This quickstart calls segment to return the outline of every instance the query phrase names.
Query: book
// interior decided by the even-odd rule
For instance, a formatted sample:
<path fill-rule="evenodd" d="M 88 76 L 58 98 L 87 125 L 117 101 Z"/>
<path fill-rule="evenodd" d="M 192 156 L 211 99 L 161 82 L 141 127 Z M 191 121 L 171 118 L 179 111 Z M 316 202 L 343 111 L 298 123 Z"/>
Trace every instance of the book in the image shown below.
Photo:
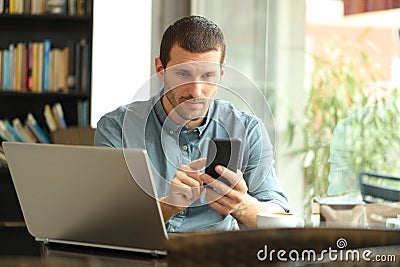
<path fill-rule="evenodd" d="M 0 137 L 5 141 L 16 141 L 16 140 L 13 136 L 8 130 L 3 120 L 0 120 Z"/>
<path fill-rule="evenodd" d="M 24 127 L 24 126 L 21 122 L 19 118 L 14 118 L 12 122 L 13 127 L 17 133 L 22 139 L 25 142 L 31 142 L 31 143 L 35 142 L 35 138 L 34 138 L 29 134 L 28 133 Z"/>
<path fill-rule="evenodd" d="M 39 92 L 43 92 L 43 60 L 44 48 L 44 44 L 43 42 L 39 42 L 38 45 L 38 60 L 37 67 L 38 65 L 37 82 L 37 91 Z"/>
<path fill-rule="evenodd" d="M 29 135 L 32 140 L 34 140 L 35 143 L 39 142 L 39 141 L 35 136 L 31 130 L 30 130 L 28 125 L 24 125 L 25 133 L 26 131 L 27 135 Z"/>
<path fill-rule="evenodd" d="M 88 121 L 89 115 L 88 100 L 83 100 L 85 101 L 78 101 L 77 107 L 78 119 L 78 126 L 81 127 L 88 127 L 89 125 Z"/>
<path fill-rule="evenodd" d="M 57 79 L 59 83 L 59 86 L 62 92 L 67 93 L 68 93 L 68 83 L 67 78 L 68 80 L 69 59 L 69 47 L 67 46 L 63 48 L 61 52 L 61 57 L 60 64 L 61 64 L 59 73 L 59 78 Z"/>
<path fill-rule="evenodd" d="M 14 137 L 15 141 L 22 142 L 24 141 L 22 137 L 18 134 L 10 123 L 6 118 L 4 121 L 3 119 L 6 128 L 10 134 Z"/>
<path fill-rule="evenodd" d="M 81 43 L 82 49 L 81 54 L 82 52 L 81 59 L 82 57 L 81 66 L 81 92 L 87 92 L 89 88 L 89 84 L 90 62 L 90 57 L 89 44 L 87 40 L 82 38 Z"/>
<path fill-rule="evenodd" d="M 65 119 L 62 107 L 60 103 L 55 103 L 52 108 L 52 112 L 54 117 L 57 124 L 58 129 L 63 129 L 67 128 L 67 124 Z"/>
<path fill-rule="evenodd" d="M 22 125 L 18 123 L 19 118 L 15 118 L 12 122 L 12 126 L 17 135 L 19 136 L 22 142 L 28 142 L 28 138 L 27 140 L 25 133 L 24 135 L 24 131 Z"/>
<path fill-rule="evenodd" d="M 8 164 L 7 165 L 7 160 L 4 153 L 3 149 L 0 146 L 0 168 L 7 168 Z"/>
<path fill-rule="evenodd" d="M 57 48 L 52 49 L 50 53 L 50 73 L 49 77 L 50 91 L 58 91 L 67 93 L 69 91 L 68 84 L 68 75 L 69 61 L 68 63 L 69 55 L 69 47 L 64 47 L 63 49 Z"/>
<path fill-rule="evenodd" d="M 28 113 L 25 123 L 29 128 L 32 132 L 39 142 L 44 143 L 50 143 L 50 141 L 49 139 L 44 132 L 37 122 L 32 113 Z"/>
<path fill-rule="evenodd" d="M 4 0 L 3 9 L 3 13 L 5 14 L 9 14 L 9 0 Z"/>
<path fill-rule="evenodd" d="M 31 12 L 31 0 L 24 0 L 23 7 L 23 13 L 26 14 L 30 14 Z"/>
<path fill-rule="evenodd" d="M 64 90 L 65 92 L 69 92 L 68 80 L 69 74 L 70 65 L 70 61 L 69 61 L 71 57 L 70 55 L 71 53 L 70 48 L 69 46 L 65 46 L 63 50 L 64 70 Z"/>
<path fill-rule="evenodd" d="M 51 133 L 57 130 L 58 128 L 56 121 L 50 107 L 50 105 L 46 104 L 44 107 L 44 116 L 48 127 Z"/>
<path fill-rule="evenodd" d="M 29 48 L 25 45 L 24 53 L 23 68 L 23 89 L 24 91 L 28 91 L 29 86 L 28 88 L 29 74 Z"/>
<path fill-rule="evenodd" d="M 24 85 L 25 73 L 25 69 L 26 59 L 25 61 L 26 55 L 26 44 L 24 43 L 18 43 L 17 45 L 19 56 L 19 75 L 19 80 L 17 84 L 18 86 L 19 91 L 25 91 Z"/>
<path fill-rule="evenodd" d="M 54 53 L 54 63 L 52 79 L 53 79 L 52 82 L 54 87 L 54 91 L 62 91 L 62 61 L 63 57 L 62 54 L 62 50 L 58 48 L 54 48 L 56 49 L 53 49 Z"/>
<path fill-rule="evenodd" d="M 15 0 L 9 0 L 9 14 L 14 14 L 15 12 Z"/>
<path fill-rule="evenodd" d="M 50 69 L 49 71 L 50 65 L 50 55 L 51 45 L 51 41 L 47 39 L 48 40 L 44 40 L 43 44 L 44 48 L 43 55 L 43 80 L 42 78 L 43 84 L 43 90 L 44 92 L 48 92 L 49 90 L 49 77 Z"/>
<path fill-rule="evenodd" d="M 9 90 L 14 90 L 15 80 L 14 81 L 14 77 L 15 53 L 15 49 L 13 44 L 10 44 L 9 47 L 9 57 L 8 66 L 9 70 L 8 77 L 8 86 Z"/>
<path fill-rule="evenodd" d="M 68 15 L 73 16 L 75 16 L 77 14 L 76 11 L 76 0 L 68 0 Z"/>
<path fill-rule="evenodd" d="M 78 125 L 79 127 L 83 127 L 82 124 L 82 105 L 83 101 L 78 101 L 77 106 L 77 111 Z"/>
<path fill-rule="evenodd" d="M 42 14 L 43 12 L 42 7 L 43 5 L 42 0 L 31 0 L 31 14 Z"/>
<path fill-rule="evenodd" d="M 86 0 L 85 7 L 85 14 L 88 15 L 92 15 L 93 0 Z"/>
<path fill-rule="evenodd" d="M 41 0 L 41 14 L 45 14 L 46 8 L 46 4 L 48 0 Z"/>
<path fill-rule="evenodd" d="M 34 92 L 38 92 L 38 72 L 39 74 L 38 65 L 38 61 L 39 51 L 38 42 L 33 42 L 32 45 L 32 80 L 31 91 Z"/>
<path fill-rule="evenodd" d="M 9 0 L 9 13 L 12 14 L 22 14 L 24 6 L 23 8 L 24 3 L 23 0 Z"/>
<path fill-rule="evenodd" d="M 67 45 L 69 49 L 68 69 L 68 73 L 67 80 L 68 91 L 70 91 L 71 92 L 75 90 L 75 43 L 71 41 L 67 43 Z"/>
<path fill-rule="evenodd" d="M 16 56 L 15 69 L 14 73 L 15 79 L 14 91 L 22 91 L 23 87 L 23 82 L 24 64 L 24 60 L 25 44 L 20 42 L 18 42 L 15 51 Z"/>
<path fill-rule="evenodd" d="M 84 102 L 83 100 L 82 107 L 82 127 L 89 127 L 89 102 L 90 101 L 86 100 Z"/>
<path fill-rule="evenodd" d="M 24 8 L 24 0 L 15 0 L 16 2 L 16 6 L 15 8 L 16 14 L 23 14 Z"/>
<path fill-rule="evenodd" d="M 27 51 L 26 44 L 27 43 L 20 43 L 20 53 L 21 57 L 20 61 L 21 65 L 20 73 L 21 77 L 20 86 L 21 91 L 25 91 L 25 85 L 24 87 L 25 77 L 25 67 L 27 63 L 26 56 Z"/>
<path fill-rule="evenodd" d="M 32 91 L 33 79 L 32 73 L 33 61 L 33 44 L 34 43 L 30 42 L 28 44 L 28 75 L 27 80 L 28 78 L 27 85 L 27 91 Z"/>
<path fill-rule="evenodd" d="M 3 49 L 3 53 L 2 70 L 2 87 L 3 91 L 7 91 L 11 89 L 10 85 L 9 84 L 9 75 L 10 77 L 9 70 L 9 52 L 6 48 L 4 51 Z"/>
<path fill-rule="evenodd" d="M 85 3 L 83 2 L 86 0 L 76 0 L 76 14 L 79 16 L 83 16 L 85 13 L 84 7 Z"/>
<path fill-rule="evenodd" d="M 50 52 L 49 57 L 49 77 L 48 84 L 49 82 L 48 88 L 49 86 L 49 91 L 54 92 L 56 91 L 55 80 L 54 75 L 55 77 L 55 53 L 56 49 L 52 49 Z"/>
<path fill-rule="evenodd" d="M 12 82 L 12 90 L 14 91 L 18 91 L 17 84 L 18 81 L 17 81 L 19 69 L 19 63 L 18 61 L 19 57 L 18 52 L 17 45 L 13 45 L 12 66 L 12 78 L 11 76 Z"/>
<path fill-rule="evenodd" d="M 80 92 L 81 88 L 81 69 L 82 71 L 81 62 L 82 62 L 81 55 L 82 48 L 81 47 L 81 42 L 77 42 L 75 45 L 75 69 L 74 67 L 75 73 L 75 90 L 76 92 Z"/>

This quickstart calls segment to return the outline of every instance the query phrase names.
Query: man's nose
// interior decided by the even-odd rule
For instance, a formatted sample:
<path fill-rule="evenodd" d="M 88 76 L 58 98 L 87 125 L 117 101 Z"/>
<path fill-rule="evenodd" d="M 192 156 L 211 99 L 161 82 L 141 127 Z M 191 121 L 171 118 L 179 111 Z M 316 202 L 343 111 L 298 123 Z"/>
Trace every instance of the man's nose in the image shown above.
<path fill-rule="evenodd" d="M 200 82 L 197 81 L 190 84 L 190 94 L 193 98 L 197 98 L 202 96 L 203 84 L 204 83 Z"/>

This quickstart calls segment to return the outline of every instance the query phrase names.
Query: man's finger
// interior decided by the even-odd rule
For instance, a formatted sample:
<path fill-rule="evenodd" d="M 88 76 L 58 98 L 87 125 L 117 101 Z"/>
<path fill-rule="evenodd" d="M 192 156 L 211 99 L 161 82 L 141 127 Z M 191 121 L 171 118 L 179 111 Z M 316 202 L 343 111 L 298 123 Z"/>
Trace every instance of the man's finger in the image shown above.
<path fill-rule="evenodd" d="M 215 179 L 209 175 L 207 174 L 202 174 L 201 176 L 200 174 L 200 179 L 206 184 L 215 189 L 219 194 L 223 195 L 227 195 L 232 189 L 231 187 L 222 182 L 217 179 Z"/>
<path fill-rule="evenodd" d="M 199 187 L 202 185 L 202 181 L 197 177 L 201 174 L 197 173 L 188 173 L 182 170 L 178 170 L 175 174 L 175 178 L 177 179 L 184 184 L 187 185 L 191 187 Z"/>
<path fill-rule="evenodd" d="M 224 167 L 220 165 L 216 166 L 215 170 L 218 174 L 222 176 L 234 187 L 239 183 L 242 178 L 242 172 L 239 170 L 237 170 L 237 173 L 234 172 L 225 167 Z"/>
<path fill-rule="evenodd" d="M 201 170 L 201 169 L 205 168 L 206 162 L 206 158 L 201 158 L 199 159 L 198 159 L 194 161 L 188 163 L 187 166 L 189 166 L 192 170 L 197 171 Z"/>
<path fill-rule="evenodd" d="M 176 181 L 170 185 L 172 194 L 173 194 L 177 197 L 182 196 L 187 200 L 191 199 L 193 196 L 192 188 L 189 186 L 185 184 L 180 181 Z M 178 203 L 182 205 L 185 203 Z"/>
<path fill-rule="evenodd" d="M 213 202 L 215 202 L 219 200 L 223 197 L 225 196 L 220 194 L 219 193 L 212 189 L 206 188 L 206 199 L 208 203 Z"/>

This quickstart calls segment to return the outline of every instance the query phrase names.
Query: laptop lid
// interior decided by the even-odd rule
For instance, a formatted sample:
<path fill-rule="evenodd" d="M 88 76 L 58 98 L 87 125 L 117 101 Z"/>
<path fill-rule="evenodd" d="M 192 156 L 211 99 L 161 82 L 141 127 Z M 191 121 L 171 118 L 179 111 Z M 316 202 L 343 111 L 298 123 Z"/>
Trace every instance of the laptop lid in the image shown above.
<path fill-rule="evenodd" d="M 146 252 L 158 254 L 165 254 L 165 243 L 167 236 L 160 207 L 158 201 L 144 192 L 154 192 L 154 187 L 148 157 L 146 151 L 141 149 L 119 149 L 100 147 L 40 144 L 9 142 L 3 142 L 3 146 L 13 181 L 28 230 L 38 240 L 49 242 L 56 242 Z M 146 187 L 144 191 L 134 180 L 140 178 L 140 185 Z"/>

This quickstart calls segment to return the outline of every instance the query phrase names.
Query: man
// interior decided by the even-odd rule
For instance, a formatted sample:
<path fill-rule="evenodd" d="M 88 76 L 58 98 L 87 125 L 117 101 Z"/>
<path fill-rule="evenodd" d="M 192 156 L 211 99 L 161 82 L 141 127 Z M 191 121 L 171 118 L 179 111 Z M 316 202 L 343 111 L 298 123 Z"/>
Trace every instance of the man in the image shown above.
<path fill-rule="evenodd" d="M 273 153 L 271 143 L 263 125 L 256 117 L 237 110 L 229 103 L 216 98 L 218 83 L 224 74 L 225 41 L 221 29 L 211 21 L 199 16 L 190 16 L 178 20 L 165 31 L 160 48 L 160 56 L 155 59 L 155 67 L 158 76 L 164 83 L 164 89 L 146 101 L 138 101 L 109 113 L 102 117 L 98 123 L 95 138 L 95 145 L 115 147 L 144 148 L 148 151 L 161 208 L 168 231 L 173 232 L 192 231 L 205 229 L 224 230 L 238 229 L 238 225 L 256 226 L 256 214 L 261 211 L 282 212 L 288 211 L 286 196 L 281 190 L 277 182 L 273 165 Z M 239 169 L 236 173 L 218 165 L 215 171 L 231 183 L 231 187 L 204 173 L 206 149 L 204 145 L 209 138 L 241 138 L 243 144 L 240 154 Z"/>

